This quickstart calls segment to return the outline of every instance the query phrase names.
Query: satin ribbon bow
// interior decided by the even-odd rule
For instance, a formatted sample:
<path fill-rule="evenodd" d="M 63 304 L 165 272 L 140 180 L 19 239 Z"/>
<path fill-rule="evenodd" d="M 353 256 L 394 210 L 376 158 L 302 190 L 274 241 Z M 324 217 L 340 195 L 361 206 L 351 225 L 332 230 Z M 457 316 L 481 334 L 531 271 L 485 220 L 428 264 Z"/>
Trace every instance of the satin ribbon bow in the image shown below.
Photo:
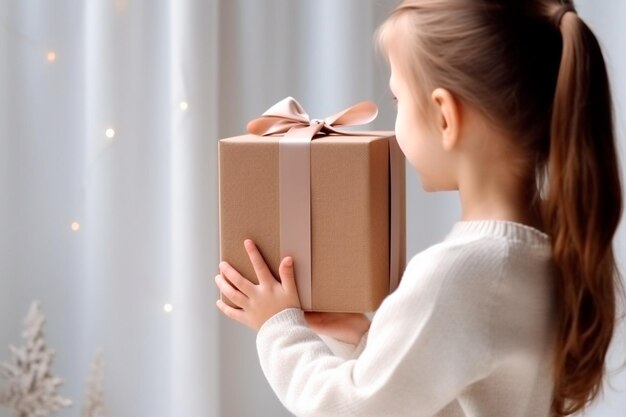
<path fill-rule="evenodd" d="M 284 134 L 294 129 L 302 130 L 299 135 L 311 134 L 311 138 L 318 133 L 328 133 L 347 134 L 334 127 L 367 124 L 376 118 L 378 111 L 376 104 L 368 101 L 358 103 L 325 119 L 311 119 L 300 104 L 293 97 L 287 97 L 274 105 L 263 113 L 262 117 L 253 120 L 248 123 L 247 128 L 249 133 L 264 136 L 279 134 Z"/>
<path fill-rule="evenodd" d="M 353 133 L 340 131 L 335 127 L 370 123 L 378 114 L 376 103 L 370 102 L 361 102 L 325 119 L 311 119 L 298 102 L 293 97 L 287 97 L 269 108 L 261 117 L 249 122 L 247 126 L 249 133 L 262 136 L 283 135 L 279 142 L 279 174 L 280 260 L 287 256 L 292 256 L 294 260 L 295 275 L 301 306 L 304 310 L 312 310 L 312 300 L 311 229 L 310 194 L 310 145 L 315 135 L 332 133 L 363 136 L 365 133 Z"/>

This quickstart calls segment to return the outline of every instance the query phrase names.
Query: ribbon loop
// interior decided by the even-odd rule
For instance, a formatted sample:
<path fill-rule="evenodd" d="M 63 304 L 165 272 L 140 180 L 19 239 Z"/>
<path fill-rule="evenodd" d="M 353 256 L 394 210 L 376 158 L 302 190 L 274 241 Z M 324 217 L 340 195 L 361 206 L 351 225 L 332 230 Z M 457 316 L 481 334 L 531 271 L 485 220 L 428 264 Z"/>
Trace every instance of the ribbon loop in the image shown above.
<path fill-rule="evenodd" d="M 252 134 L 263 136 L 279 134 L 284 134 L 294 128 L 305 128 L 312 125 L 322 125 L 322 128 L 317 132 L 323 131 L 328 133 L 349 134 L 349 133 L 339 131 L 334 127 L 367 124 L 376 118 L 378 111 L 376 104 L 370 101 L 365 101 L 354 105 L 331 116 L 324 119 L 311 119 L 301 105 L 292 97 L 287 97 L 271 107 L 259 118 L 253 120 L 248 123 L 247 128 L 248 132 Z"/>
<path fill-rule="evenodd" d="M 377 117 L 378 111 L 377 107 L 374 102 L 366 101 L 364 102 L 358 103 L 326 119 L 326 123 L 330 126 L 337 126 L 360 125 L 366 124 L 372 121 Z"/>

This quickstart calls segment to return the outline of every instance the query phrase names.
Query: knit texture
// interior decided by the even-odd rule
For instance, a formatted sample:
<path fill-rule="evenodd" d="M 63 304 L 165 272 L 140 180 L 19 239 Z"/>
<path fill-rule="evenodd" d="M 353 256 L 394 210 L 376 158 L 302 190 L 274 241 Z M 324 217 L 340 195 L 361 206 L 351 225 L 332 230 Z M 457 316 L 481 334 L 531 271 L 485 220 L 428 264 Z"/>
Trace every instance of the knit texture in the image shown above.
<path fill-rule="evenodd" d="M 372 417 L 414 416 L 423 417 L 549 417 L 553 380 L 551 374 L 556 320 L 549 237 L 536 229 L 515 222 L 490 220 L 458 221 L 443 241 L 412 257 L 405 268 L 399 287 L 385 299 L 374 315 L 369 330 L 358 345 L 340 354 L 308 327 L 302 309 L 290 308 L 273 315 L 259 330 L 256 341 L 261 367 L 271 387 L 283 405 L 297 416 L 341 417 L 345 416 Z"/>

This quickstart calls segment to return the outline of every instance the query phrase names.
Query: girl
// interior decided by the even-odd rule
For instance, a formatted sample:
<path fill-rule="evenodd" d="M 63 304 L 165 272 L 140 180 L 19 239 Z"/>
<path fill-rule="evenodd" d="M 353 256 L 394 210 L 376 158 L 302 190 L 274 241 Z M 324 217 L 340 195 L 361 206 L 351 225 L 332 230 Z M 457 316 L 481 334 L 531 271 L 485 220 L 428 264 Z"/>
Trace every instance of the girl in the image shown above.
<path fill-rule="evenodd" d="M 221 263 L 216 285 L 240 310 L 216 303 L 225 315 L 257 330 L 257 349 L 264 374 L 281 402 L 297 416 L 463 416 L 532 417 L 569 415 L 588 406 L 602 387 L 605 357 L 616 323 L 617 295 L 623 293 L 611 243 L 621 216 L 622 196 L 615 146 L 610 92 L 603 57 L 596 38 L 571 5 L 552 0 L 408 0 L 401 3 L 379 29 L 376 37 L 391 66 L 390 88 L 397 99 L 396 137 L 407 159 L 418 172 L 425 190 L 459 190 L 463 215 L 443 241 L 414 256 L 407 265 L 399 288 L 385 299 L 369 324 L 364 315 L 304 314 L 299 304 L 290 256 L 282 260 L 277 282 L 251 240 L 244 242 L 260 284 L 254 285 L 226 263 Z M 337 356 L 314 331 L 354 344 L 352 353 Z"/>

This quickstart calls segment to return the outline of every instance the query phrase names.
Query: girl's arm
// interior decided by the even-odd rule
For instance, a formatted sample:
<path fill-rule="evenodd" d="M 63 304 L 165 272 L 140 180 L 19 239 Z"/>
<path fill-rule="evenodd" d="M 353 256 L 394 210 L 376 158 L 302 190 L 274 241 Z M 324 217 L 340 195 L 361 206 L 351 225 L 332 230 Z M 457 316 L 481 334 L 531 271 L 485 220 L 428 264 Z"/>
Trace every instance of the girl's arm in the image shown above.
<path fill-rule="evenodd" d="M 344 360 L 334 355 L 308 327 L 300 309 L 289 309 L 276 315 L 263 325 L 257 336 L 257 346 L 262 369 L 275 392 L 285 407 L 298 416 L 357 416 L 434 415 L 457 397 L 464 388 L 487 375 L 491 347 L 484 323 L 487 319 L 487 304 L 480 302 L 488 298 L 489 294 L 472 293 L 471 289 L 451 293 L 437 285 L 422 287 L 422 291 L 411 291 L 408 287 L 416 285 L 425 276 L 407 276 L 403 288 L 389 297 L 374 316 L 364 351 L 357 359 Z M 476 304 L 459 302 L 465 298 L 475 300 Z M 443 286 L 450 283 L 445 276 Z"/>
<path fill-rule="evenodd" d="M 362 354 L 357 358 L 347 360 L 334 355 L 328 347 L 308 326 L 301 309 L 290 308 L 277 313 L 264 323 L 257 335 L 257 346 L 262 370 L 279 399 L 288 410 L 299 416 L 332 416 L 433 415 L 457 397 L 464 388 L 488 374 L 492 352 L 489 328 L 497 273 L 497 267 L 486 262 L 479 264 L 480 271 L 470 271 L 478 265 L 464 254 L 469 251 L 438 250 L 435 246 L 412 259 L 398 289 L 383 302 L 373 319 Z"/>

